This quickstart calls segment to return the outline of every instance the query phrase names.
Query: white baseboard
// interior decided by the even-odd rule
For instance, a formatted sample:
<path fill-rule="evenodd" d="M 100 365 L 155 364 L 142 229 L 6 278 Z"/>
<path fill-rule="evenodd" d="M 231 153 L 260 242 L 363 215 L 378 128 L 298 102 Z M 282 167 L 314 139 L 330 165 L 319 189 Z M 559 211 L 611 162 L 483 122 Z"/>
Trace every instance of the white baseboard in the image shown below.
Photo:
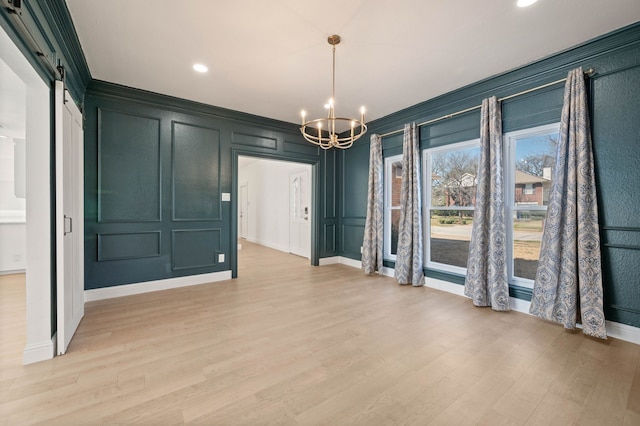
<path fill-rule="evenodd" d="M 608 336 L 640 345 L 640 328 L 624 324 L 608 321 L 606 321 L 606 328 Z"/>
<path fill-rule="evenodd" d="M 17 269 L 19 270 L 14 270 L 0 271 L 0 275 L 6 275 L 21 274 L 26 273 L 26 270 L 24 269 Z"/>
<path fill-rule="evenodd" d="M 340 263 L 349 266 L 360 269 L 362 269 L 362 265 L 361 261 L 356 260 L 344 257 L 340 257 Z"/>
<path fill-rule="evenodd" d="M 465 297 L 464 294 L 464 286 L 446 281 L 428 277 L 425 277 L 425 286 L 431 288 L 443 291 Z"/>
<path fill-rule="evenodd" d="M 341 257 L 337 256 L 333 257 L 321 258 L 319 260 L 319 266 L 322 266 L 334 264 L 340 264 L 341 262 Z"/>
<path fill-rule="evenodd" d="M 610 321 L 606 321 L 607 336 L 632 343 L 640 345 L 640 328 Z M 425 286 L 435 289 L 444 291 L 464 297 L 464 286 L 446 281 L 425 277 Z M 531 302 L 524 300 L 510 297 L 510 308 L 514 311 L 530 315 L 529 310 Z M 337 256 L 339 257 L 326 258 L 332 261 L 325 264 L 336 263 L 343 264 L 361 269 L 361 262 L 353 259 Z M 385 267 L 383 270 L 383 275 L 394 278 L 394 269 Z M 320 259 L 320 265 L 322 266 L 323 259 Z"/>
<path fill-rule="evenodd" d="M 55 334 L 51 339 L 36 343 L 27 344 L 24 349 L 23 354 L 23 364 L 26 365 L 42 361 L 53 359 L 55 353 L 56 347 L 56 343 L 57 339 Z"/>
<path fill-rule="evenodd" d="M 122 285 L 95 289 L 87 290 L 84 291 L 85 302 L 101 300 L 156 291 L 171 289 L 228 280 L 232 279 L 232 272 L 230 270 L 219 272 L 186 276 L 154 281 Z"/>

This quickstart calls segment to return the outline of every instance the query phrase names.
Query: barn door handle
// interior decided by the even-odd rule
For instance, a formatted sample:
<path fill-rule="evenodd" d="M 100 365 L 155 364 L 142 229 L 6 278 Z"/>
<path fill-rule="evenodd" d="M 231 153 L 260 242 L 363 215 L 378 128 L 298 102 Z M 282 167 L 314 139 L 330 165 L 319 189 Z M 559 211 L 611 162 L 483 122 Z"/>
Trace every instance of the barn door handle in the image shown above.
<path fill-rule="evenodd" d="M 64 218 L 64 235 L 67 235 L 68 233 L 72 233 L 72 218 L 65 215 Z M 67 226 L 67 222 L 68 224 L 68 229 Z M 68 223 L 67 221 L 68 219 Z"/>

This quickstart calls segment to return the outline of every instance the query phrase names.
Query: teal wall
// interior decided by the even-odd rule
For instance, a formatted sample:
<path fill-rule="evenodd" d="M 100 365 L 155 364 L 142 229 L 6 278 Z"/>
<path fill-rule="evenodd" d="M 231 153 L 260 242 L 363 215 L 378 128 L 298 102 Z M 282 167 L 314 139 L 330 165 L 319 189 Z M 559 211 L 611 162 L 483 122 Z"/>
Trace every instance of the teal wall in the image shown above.
<path fill-rule="evenodd" d="M 237 276 L 237 156 L 247 155 L 312 164 L 316 198 L 314 202 L 312 256 L 314 263 L 321 257 L 336 256 L 337 250 L 336 153 L 323 151 L 305 142 L 295 125 L 93 80 L 85 94 L 85 288 L 90 289 L 197 274 L 230 270 Z M 222 201 L 222 193 L 231 193 L 231 202 Z M 225 254 L 225 263 L 216 261 L 220 253 Z"/>
<path fill-rule="evenodd" d="M 589 80 L 590 103 L 600 218 L 604 277 L 605 310 L 607 319 L 640 327 L 640 214 L 640 193 L 637 189 L 640 179 L 640 23 L 524 67 L 484 80 L 369 123 L 369 132 L 382 134 L 402 128 L 408 122 L 420 123 L 481 104 L 481 99 L 494 95 L 502 97 L 566 77 L 568 71 L 576 67 L 594 68 L 596 72 Z M 358 142 L 352 149 L 340 153 L 341 172 L 340 191 L 343 203 L 340 213 L 341 242 L 340 255 L 359 260 L 366 209 L 366 197 L 361 194 L 367 183 L 369 145 L 367 140 Z M 504 133 L 560 121 L 564 84 L 557 85 L 504 101 L 502 107 Z M 479 111 L 420 127 L 420 148 L 424 149 L 467 140 L 479 137 Z M 383 139 L 383 157 L 401 154 L 402 134 Z M 425 269 L 425 275 L 463 285 L 465 277 Z M 528 289 L 515 287 L 511 289 L 511 296 L 529 300 L 532 292 Z M 393 262 L 385 262 L 387 266 L 393 267 Z M 438 84 L 426 80 L 424 84 Z"/>

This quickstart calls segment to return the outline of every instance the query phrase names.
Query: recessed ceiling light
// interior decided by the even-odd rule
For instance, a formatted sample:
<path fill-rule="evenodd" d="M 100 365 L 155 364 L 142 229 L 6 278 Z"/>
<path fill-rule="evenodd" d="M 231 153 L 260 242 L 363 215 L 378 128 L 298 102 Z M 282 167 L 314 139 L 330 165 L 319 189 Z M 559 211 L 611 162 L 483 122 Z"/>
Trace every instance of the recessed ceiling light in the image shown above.
<path fill-rule="evenodd" d="M 539 0 L 518 0 L 517 2 L 517 6 L 522 8 L 530 6 L 537 2 Z"/>
<path fill-rule="evenodd" d="M 200 64 L 198 63 L 193 65 L 193 69 L 198 72 L 203 73 L 207 72 L 208 71 L 208 67 L 203 64 Z"/>

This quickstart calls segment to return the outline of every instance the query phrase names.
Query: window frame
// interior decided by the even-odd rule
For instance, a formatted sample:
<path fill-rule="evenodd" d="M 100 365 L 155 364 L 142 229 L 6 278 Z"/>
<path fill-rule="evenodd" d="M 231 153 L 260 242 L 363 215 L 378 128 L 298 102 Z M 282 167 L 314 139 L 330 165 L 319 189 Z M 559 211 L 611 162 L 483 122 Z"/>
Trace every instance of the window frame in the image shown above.
<path fill-rule="evenodd" d="M 383 191 L 384 195 L 384 211 L 383 232 L 384 236 L 383 249 L 383 259 L 392 261 L 396 261 L 396 255 L 391 253 L 391 226 L 392 210 L 400 210 L 401 206 L 395 207 L 391 206 L 392 200 L 392 179 L 396 179 L 395 173 L 393 173 L 393 164 L 396 162 L 402 162 L 403 158 L 402 154 L 386 157 L 384 160 L 384 187 Z"/>
<path fill-rule="evenodd" d="M 431 207 L 431 201 L 432 191 L 431 182 L 432 170 L 431 157 L 436 154 L 448 151 L 453 151 L 474 148 L 480 148 L 480 138 L 430 148 L 423 150 L 422 154 L 423 168 L 423 206 L 422 210 L 424 251 L 424 263 L 426 268 L 439 271 L 457 274 L 466 275 L 467 268 L 436 262 L 431 260 L 431 221 L 430 219 L 432 210 L 471 211 L 475 211 L 475 206 L 445 206 Z"/>
<path fill-rule="evenodd" d="M 514 240 L 514 215 L 519 211 L 542 211 L 547 212 L 548 206 L 528 205 L 516 206 L 515 199 L 516 146 L 518 140 L 555 133 L 559 135 L 560 129 L 560 122 L 543 125 L 510 132 L 503 134 L 505 191 L 505 222 L 507 245 L 507 268 L 509 285 L 514 285 L 532 289 L 534 280 L 522 277 L 515 276 Z"/>

